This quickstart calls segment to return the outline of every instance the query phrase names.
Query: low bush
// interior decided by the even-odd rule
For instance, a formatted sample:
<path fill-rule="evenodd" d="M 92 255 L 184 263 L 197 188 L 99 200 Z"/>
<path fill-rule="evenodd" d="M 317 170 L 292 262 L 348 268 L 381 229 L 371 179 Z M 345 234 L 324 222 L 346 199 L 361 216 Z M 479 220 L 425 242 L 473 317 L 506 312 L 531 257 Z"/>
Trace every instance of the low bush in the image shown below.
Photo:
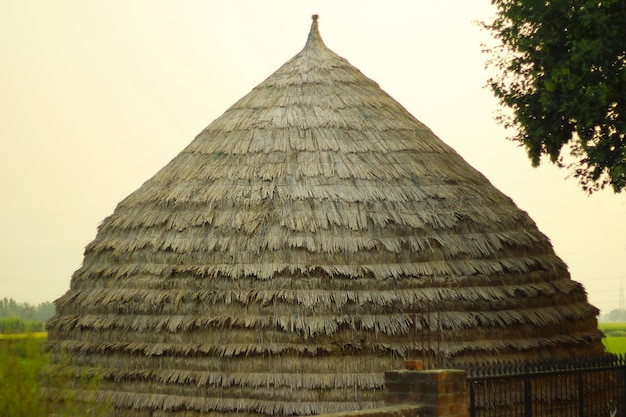
<path fill-rule="evenodd" d="M 92 370 L 82 370 L 73 366 L 61 354 L 54 365 L 50 365 L 50 355 L 43 350 L 43 343 L 47 338 L 30 335 L 22 335 L 25 337 L 8 337 L 0 339 L 0 413 L 2 417 L 46 417 L 52 413 L 61 417 L 81 415 L 98 416 L 108 415 L 111 409 L 111 403 L 106 401 L 102 402 L 73 401 L 74 390 L 87 391 L 94 391 L 98 389 L 102 380 L 101 374 Z M 42 386 L 42 380 L 45 386 L 61 388 L 56 395 L 45 395 Z"/>
<path fill-rule="evenodd" d="M 46 402 L 42 396 L 38 378 L 39 372 L 48 362 L 47 356 L 42 351 L 41 344 L 43 339 L 27 337 L 0 340 L 0 378 L 2 382 L 0 392 L 0 410 L 3 410 L 3 416 L 10 417 L 31 417 L 46 416 L 48 412 Z"/>
<path fill-rule="evenodd" d="M 38 321 L 29 321 L 16 317 L 6 317 L 4 318 L 0 318 L 0 334 L 11 334 L 24 333 L 43 332 L 45 329 L 45 323 Z"/>

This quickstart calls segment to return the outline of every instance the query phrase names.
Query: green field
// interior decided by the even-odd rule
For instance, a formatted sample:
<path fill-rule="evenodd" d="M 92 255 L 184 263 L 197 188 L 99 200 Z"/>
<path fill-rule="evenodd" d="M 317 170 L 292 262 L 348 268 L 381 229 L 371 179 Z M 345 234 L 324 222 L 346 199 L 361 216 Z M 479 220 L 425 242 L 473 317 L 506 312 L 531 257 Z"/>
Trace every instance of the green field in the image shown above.
<path fill-rule="evenodd" d="M 0 333 L 0 340 L 27 339 L 31 338 L 36 340 L 43 341 L 47 338 L 47 332 L 34 332 L 32 333 L 9 333 L 11 334 Z"/>
<path fill-rule="evenodd" d="M 606 348 L 609 352 L 622 355 L 626 354 L 626 323 L 599 323 L 599 328 L 604 332 L 606 336 L 603 340 L 604 344 Z"/>

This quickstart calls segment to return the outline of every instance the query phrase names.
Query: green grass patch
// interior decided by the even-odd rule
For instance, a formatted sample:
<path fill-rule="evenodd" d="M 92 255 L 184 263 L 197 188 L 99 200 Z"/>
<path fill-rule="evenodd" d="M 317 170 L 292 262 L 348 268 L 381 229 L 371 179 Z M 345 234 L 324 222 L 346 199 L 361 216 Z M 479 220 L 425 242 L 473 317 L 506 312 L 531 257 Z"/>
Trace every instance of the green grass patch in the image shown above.
<path fill-rule="evenodd" d="M 603 342 L 607 351 L 616 354 L 626 355 L 626 337 L 607 337 L 603 339 Z"/>
<path fill-rule="evenodd" d="M 65 353 L 57 353 L 55 363 L 51 365 L 50 356 L 43 348 L 48 334 L 43 333 L 2 334 L 0 340 L 0 416 L 5 417 L 46 417 L 52 414 L 62 417 L 71 416 L 88 416 L 92 417 L 111 415 L 112 401 L 97 402 L 84 400 L 74 401 L 76 391 L 89 391 L 98 390 L 102 382 L 102 376 L 99 369 L 81 368 L 72 365 Z M 63 391 L 51 398 L 43 395 L 42 384 L 46 386 L 59 388 Z"/>
<path fill-rule="evenodd" d="M 33 333 L 22 333 L 8 334 L 4 334 L 0 333 L 0 341 L 5 340 L 31 339 L 33 339 L 41 341 L 45 341 L 47 338 L 47 332 L 35 332 Z"/>
<path fill-rule="evenodd" d="M 38 378 L 40 369 L 48 363 L 48 358 L 41 348 L 41 344 L 46 339 L 25 337 L 6 338 L 0 341 L 0 378 L 2 382 L 0 390 L 0 410 L 3 410 L 3 416 L 9 416 L 22 417 L 31 416 L 35 417 L 44 416 L 48 413 L 47 402 L 42 398 Z"/>
<path fill-rule="evenodd" d="M 599 323 L 598 327 L 608 336 L 612 336 L 617 337 L 626 336 L 626 323 Z"/>
<path fill-rule="evenodd" d="M 604 345 L 609 352 L 616 354 L 626 354 L 626 323 L 599 323 L 598 328 L 604 332 L 606 336 L 603 340 Z"/>

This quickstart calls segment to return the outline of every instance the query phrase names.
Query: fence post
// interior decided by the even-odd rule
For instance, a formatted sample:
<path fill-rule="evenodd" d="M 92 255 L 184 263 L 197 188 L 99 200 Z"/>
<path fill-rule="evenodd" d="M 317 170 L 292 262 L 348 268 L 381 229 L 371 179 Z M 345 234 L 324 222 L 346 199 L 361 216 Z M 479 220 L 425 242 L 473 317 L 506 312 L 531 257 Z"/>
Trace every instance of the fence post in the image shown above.
<path fill-rule="evenodd" d="M 531 381 L 528 375 L 524 379 L 524 417 L 532 417 L 532 386 Z"/>
<path fill-rule="evenodd" d="M 524 372 L 525 376 L 523 381 L 524 391 L 524 417 L 532 417 L 532 385 L 530 377 L 530 364 L 527 359 L 524 363 Z"/>
<path fill-rule="evenodd" d="M 473 382 L 469 382 L 469 397 L 470 395 L 469 402 L 469 417 L 475 417 L 476 415 L 475 394 L 475 389 L 474 384 Z"/>
<path fill-rule="evenodd" d="M 583 378 L 583 374 L 582 370 L 578 370 L 577 375 L 578 373 L 578 381 L 579 403 L 579 416 L 584 416 L 584 389 Z"/>
<path fill-rule="evenodd" d="M 621 389 L 620 393 L 621 403 L 622 408 L 619 412 L 619 415 L 626 417 L 626 366 L 625 359 L 623 355 L 618 355 L 617 362 L 621 368 L 621 380 L 619 384 L 620 389 Z"/>

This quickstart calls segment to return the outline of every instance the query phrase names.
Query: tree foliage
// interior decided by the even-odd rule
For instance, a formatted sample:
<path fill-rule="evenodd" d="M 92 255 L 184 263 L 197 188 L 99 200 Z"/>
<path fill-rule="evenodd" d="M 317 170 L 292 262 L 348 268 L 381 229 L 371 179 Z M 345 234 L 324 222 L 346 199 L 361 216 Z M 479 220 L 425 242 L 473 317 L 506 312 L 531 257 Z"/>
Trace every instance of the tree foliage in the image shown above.
<path fill-rule="evenodd" d="M 626 323 L 626 310 L 620 309 L 614 309 L 604 316 L 603 317 L 604 320 L 610 322 L 617 322 Z M 618 336 L 626 336 L 625 334 L 621 334 Z M 609 333 L 605 331 L 606 334 L 609 335 Z M 616 336 L 615 334 L 611 334 L 611 335 Z M 621 329 L 622 333 L 624 333 L 623 329 L 622 331 Z"/>
<path fill-rule="evenodd" d="M 499 121 L 515 132 L 511 138 L 525 146 L 532 164 L 537 166 L 544 155 L 559 166 L 568 168 L 586 192 L 591 193 L 608 185 L 619 193 L 626 185 L 626 0 L 491 0 L 497 10 L 494 21 L 482 24 L 497 41 L 497 45 L 487 50 L 491 57 L 489 64 L 498 74 L 487 81 L 489 87 L 503 107 L 511 111 L 499 114 Z"/>
<path fill-rule="evenodd" d="M 53 303 L 49 302 L 44 302 L 34 306 L 28 303 L 19 303 L 11 298 L 4 297 L 3 299 L 0 299 L 0 318 L 5 317 L 12 317 L 19 318 L 25 321 L 36 321 L 45 322 L 55 314 L 55 307 Z"/>

